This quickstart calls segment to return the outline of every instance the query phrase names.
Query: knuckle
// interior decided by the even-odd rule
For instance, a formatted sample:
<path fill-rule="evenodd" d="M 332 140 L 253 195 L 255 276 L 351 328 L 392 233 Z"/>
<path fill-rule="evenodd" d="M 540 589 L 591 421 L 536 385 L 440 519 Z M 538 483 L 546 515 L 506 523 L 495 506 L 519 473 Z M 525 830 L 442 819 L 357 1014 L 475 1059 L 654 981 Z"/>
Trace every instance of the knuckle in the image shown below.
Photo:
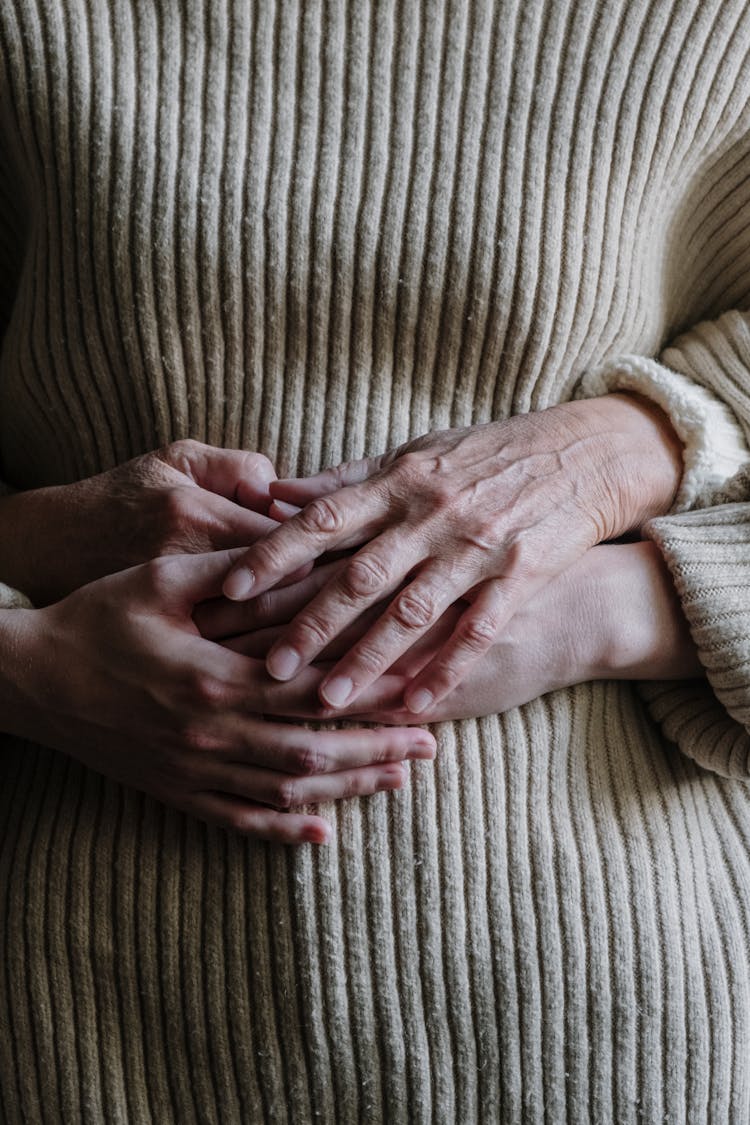
<path fill-rule="evenodd" d="M 276 782 L 272 788 L 271 796 L 273 804 L 279 808 L 287 809 L 299 803 L 297 782 L 291 778 L 284 778 Z"/>
<path fill-rule="evenodd" d="M 484 648 L 493 643 L 497 636 L 498 628 L 496 619 L 487 615 L 470 618 L 457 629 L 459 638 L 468 648 Z"/>
<path fill-rule="evenodd" d="M 398 624 L 405 629 L 415 629 L 424 628 L 431 623 L 435 615 L 435 607 L 432 598 L 427 594 L 407 589 L 398 596 L 393 605 L 393 616 Z"/>
<path fill-rule="evenodd" d="M 180 740 L 184 748 L 190 752 L 202 755 L 216 751 L 218 744 L 217 739 L 212 733 L 201 726 L 187 724 L 181 732 Z M 194 771 L 195 767 L 182 760 L 180 764 L 180 770 L 183 774 Z"/>
<path fill-rule="evenodd" d="M 257 573 L 267 570 L 272 572 L 285 564 L 285 553 L 282 545 L 278 543 L 274 533 L 255 543 L 252 548 L 252 567 Z"/>
<path fill-rule="evenodd" d="M 175 576 L 175 560 L 167 556 L 158 556 L 143 563 L 143 576 L 146 589 L 157 596 L 161 596 L 172 592 Z"/>
<path fill-rule="evenodd" d="M 296 623 L 293 635 L 290 640 L 293 647 L 304 652 L 313 647 L 325 646 L 330 641 L 330 625 L 314 616 L 309 614 Z"/>
<path fill-rule="evenodd" d="M 182 438 L 169 443 L 163 450 L 162 456 L 171 463 L 193 456 L 206 448 L 202 443 L 192 438 Z"/>
<path fill-rule="evenodd" d="M 395 661 L 397 653 L 389 653 L 369 645 L 359 644 L 354 653 L 357 669 L 367 675 L 378 674 L 388 668 Z"/>
<path fill-rule="evenodd" d="M 317 533 L 337 533 L 342 529 L 344 521 L 340 506 L 333 497 L 325 496 L 314 500 L 305 507 L 299 517 L 305 529 Z"/>
<path fill-rule="evenodd" d="M 289 754 L 290 763 L 295 773 L 301 776 L 308 776 L 325 771 L 326 759 L 324 754 L 310 746 L 301 745 L 292 748 Z"/>
<path fill-rule="evenodd" d="M 342 587 L 346 595 L 356 598 L 367 596 L 378 592 L 389 583 L 389 574 L 385 564 L 375 555 L 358 555 L 347 565 L 341 577 Z"/>
<path fill-rule="evenodd" d="M 162 519 L 166 534 L 182 531 L 192 523 L 194 517 L 193 500 L 190 490 L 182 486 L 179 485 L 166 489 L 161 493 Z"/>
<path fill-rule="evenodd" d="M 252 817 L 249 810 L 240 807 L 227 812 L 224 816 L 223 823 L 226 828 L 242 833 L 249 833 L 252 829 Z"/>
<path fill-rule="evenodd" d="M 248 615 L 255 624 L 264 624 L 268 621 L 273 619 L 273 609 L 275 602 L 274 592 L 270 591 L 265 591 L 246 604 L 248 608 Z"/>
<path fill-rule="evenodd" d="M 187 674 L 184 686 L 184 690 L 187 697 L 192 703 L 197 704 L 203 709 L 214 710 L 222 706 L 226 700 L 226 688 L 222 681 L 210 673 L 203 670 L 194 670 Z"/>

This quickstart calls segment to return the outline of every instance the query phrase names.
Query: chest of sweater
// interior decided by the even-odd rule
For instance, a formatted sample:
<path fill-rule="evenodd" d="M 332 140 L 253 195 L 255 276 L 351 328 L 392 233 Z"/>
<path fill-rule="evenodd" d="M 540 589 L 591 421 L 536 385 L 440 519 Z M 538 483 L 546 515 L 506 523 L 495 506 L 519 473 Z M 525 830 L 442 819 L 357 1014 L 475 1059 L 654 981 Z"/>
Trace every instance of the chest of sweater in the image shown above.
<path fill-rule="evenodd" d="M 686 302 L 710 304 L 697 273 L 688 287 L 681 255 L 685 217 L 711 182 L 711 167 L 737 134 L 750 84 L 742 65 L 744 5 L 727 3 L 470 3 L 294 5 L 111 3 L 50 3 L 7 5 L 4 14 L 3 196 L 7 327 L 0 371 L 0 443 L 5 474 L 19 486 L 74 479 L 180 436 L 261 449 L 289 473 L 386 447 L 420 431 L 536 409 L 570 396 L 582 369 L 616 350 L 653 352 L 686 316 Z"/>

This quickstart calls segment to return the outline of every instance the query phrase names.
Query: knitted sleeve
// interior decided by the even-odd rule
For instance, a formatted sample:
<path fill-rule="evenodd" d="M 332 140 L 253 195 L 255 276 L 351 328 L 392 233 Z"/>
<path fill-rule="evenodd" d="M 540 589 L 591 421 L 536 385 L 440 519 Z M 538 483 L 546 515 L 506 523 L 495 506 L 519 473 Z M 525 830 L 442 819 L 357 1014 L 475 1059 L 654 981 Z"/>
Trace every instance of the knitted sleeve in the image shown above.
<path fill-rule="evenodd" d="M 750 780 L 750 469 L 747 465 L 747 445 L 750 434 L 750 313 L 732 310 L 685 333 L 664 351 L 659 361 L 627 357 L 611 362 L 584 378 L 584 395 L 631 388 L 652 398 L 666 410 L 685 445 L 685 473 L 673 512 L 650 522 L 644 531 L 659 547 L 670 570 L 706 674 L 706 681 L 644 683 L 638 688 L 667 736 L 699 764 L 725 776 Z"/>

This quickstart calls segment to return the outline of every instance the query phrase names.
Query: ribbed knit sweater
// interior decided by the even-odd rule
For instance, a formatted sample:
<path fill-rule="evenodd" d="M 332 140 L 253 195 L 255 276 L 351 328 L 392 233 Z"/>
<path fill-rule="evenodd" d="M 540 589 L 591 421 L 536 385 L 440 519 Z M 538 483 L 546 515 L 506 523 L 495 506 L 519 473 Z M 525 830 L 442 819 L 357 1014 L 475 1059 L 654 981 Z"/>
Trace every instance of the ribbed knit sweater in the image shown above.
<path fill-rule="evenodd" d="M 8 488 L 71 482 L 182 436 L 265 452 L 284 476 L 385 449 L 429 429 L 487 421 L 628 385 L 664 404 L 686 444 L 686 471 L 677 511 L 649 526 L 673 573 L 709 678 L 687 684 L 582 683 L 499 716 L 437 725 L 438 759 L 413 766 L 406 790 L 324 807 L 336 830 L 331 847 L 283 849 L 212 828 L 105 779 L 54 751 L 5 738 L 0 757 L 0 1113 L 3 1122 L 168 1123 L 651 1123 L 747 1125 L 750 1110 L 750 478 L 736 473 L 750 430 L 750 7 L 742 0 L 424 0 L 411 2 L 180 0 L 4 0 L 0 10 L 0 454 Z"/>

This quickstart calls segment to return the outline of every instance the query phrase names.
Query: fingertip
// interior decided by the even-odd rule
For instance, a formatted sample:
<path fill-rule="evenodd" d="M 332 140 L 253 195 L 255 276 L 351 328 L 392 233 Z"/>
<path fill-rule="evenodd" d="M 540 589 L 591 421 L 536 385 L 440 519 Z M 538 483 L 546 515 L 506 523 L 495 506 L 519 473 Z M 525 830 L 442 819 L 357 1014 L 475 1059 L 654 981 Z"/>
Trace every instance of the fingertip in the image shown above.
<path fill-rule="evenodd" d="M 414 760 L 432 760 L 436 757 L 437 746 L 435 738 L 428 732 L 424 730 L 412 743 L 408 758 Z"/>
<path fill-rule="evenodd" d="M 298 653 L 293 648 L 283 645 L 277 648 L 272 649 L 266 660 L 266 668 L 269 674 L 275 679 L 282 682 L 292 679 L 300 667 L 301 659 Z"/>
<path fill-rule="evenodd" d="M 222 591 L 224 596 L 233 601 L 243 601 L 248 599 L 255 583 L 255 576 L 253 571 L 241 566 L 231 572 L 224 581 Z"/>
<path fill-rule="evenodd" d="M 328 845 L 331 843 L 333 836 L 331 825 L 320 817 L 307 823 L 302 830 L 301 836 L 302 841 L 319 845 Z"/>
<path fill-rule="evenodd" d="M 279 522 L 283 522 L 289 519 L 301 511 L 299 507 L 279 499 L 272 499 L 269 509 L 269 516 Z"/>
<path fill-rule="evenodd" d="M 346 705 L 353 696 L 354 686 L 352 679 L 345 676 L 336 676 L 320 685 L 319 694 L 323 703 L 329 708 L 338 709 Z"/>
<path fill-rule="evenodd" d="M 414 714 L 420 714 L 427 710 L 434 700 L 434 694 L 426 688 L 420 687 L 406 695 L 404 702 L 407 709 Z"/>

